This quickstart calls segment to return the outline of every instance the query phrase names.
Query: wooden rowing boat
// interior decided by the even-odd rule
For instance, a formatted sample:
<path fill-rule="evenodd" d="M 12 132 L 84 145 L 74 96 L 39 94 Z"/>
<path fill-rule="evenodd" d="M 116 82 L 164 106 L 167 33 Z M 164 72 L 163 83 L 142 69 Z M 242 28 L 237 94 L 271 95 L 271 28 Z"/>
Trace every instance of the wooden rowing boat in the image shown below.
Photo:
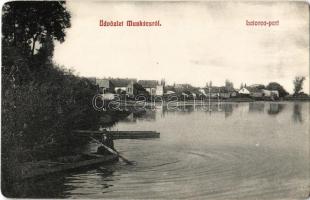
<path fill-rule="evenodd" d="M 108 134 L 114 139 L 112 140 L 119 139 L 143 139 L 160 138 L 160 133 L 155 131 L 104 131 L 106 132 L 102 131 L 82 130 L 74 130 L 73 133 L 78 136 L 87 136 L 97 137 L 101 138 L 102 134 Z"/>
<path fill-rule="evenodd" d="M 30 162 L 24 163 L 19 166 L 18 165 L 19 171 L 19 176 L 21 179 L 25 179 L 43 176 L 54 173 L 62 172 L 67 171 L 71 171 L 83 168 L 92 167 L 101 164 L 108 163 L 112 163 L 118 161 L 118 156 L 113 154 L 109 155 L 103 155 L 92 153 L 90 154 L 84 154 L 78 155 L 73 158 L 72 156 L 66 159 L 64 159 L 65 157 L 61 160 L 54 161 L 44 160 L 36 162 Z"/>

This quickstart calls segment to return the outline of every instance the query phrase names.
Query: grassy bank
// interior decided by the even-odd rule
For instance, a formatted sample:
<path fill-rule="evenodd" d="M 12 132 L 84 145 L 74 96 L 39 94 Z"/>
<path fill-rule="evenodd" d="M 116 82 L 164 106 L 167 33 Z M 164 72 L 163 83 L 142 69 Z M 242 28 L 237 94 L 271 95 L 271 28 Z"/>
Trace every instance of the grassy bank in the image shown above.
<path fill-rule="evenodd" d="M 310 101 L 310 96 L 293 96 L 289 97 L 284 97 L 283 100 L 288 101 Z"/>

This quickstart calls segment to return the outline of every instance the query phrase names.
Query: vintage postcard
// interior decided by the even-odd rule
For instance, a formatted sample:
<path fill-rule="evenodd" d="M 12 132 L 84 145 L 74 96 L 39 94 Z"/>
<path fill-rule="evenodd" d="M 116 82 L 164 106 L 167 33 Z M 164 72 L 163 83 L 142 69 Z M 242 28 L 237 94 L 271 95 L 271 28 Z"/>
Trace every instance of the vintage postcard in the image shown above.
<path fill-rule="evenodd" d="M 304 200 L 310 197 L 310 154 L 309 37 L 309 4 L 305 1 L 10 1 L 2 4 L 1 23 L 2 42 L 1 49 L 1 191 L 4 197 L 11 198 L 146 199 L 275 200 Z"/>

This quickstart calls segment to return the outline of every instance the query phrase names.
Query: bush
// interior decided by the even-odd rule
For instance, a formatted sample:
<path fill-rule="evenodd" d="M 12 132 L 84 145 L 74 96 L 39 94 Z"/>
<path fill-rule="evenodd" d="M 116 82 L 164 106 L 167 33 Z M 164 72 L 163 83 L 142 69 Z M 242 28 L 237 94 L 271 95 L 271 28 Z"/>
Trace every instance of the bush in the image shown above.
<path fill-rule="evenodd" d="M 18 164 L 27 161 L 46 159 L 71 153 L 74 145 L 86 143 L 87 141 L 76 138 L 72 135 L 71 131 L 75 129 L 97 129 L 99 122 L 99 113 L 94 110 L 92 106 L 92 98 L 97 92 L 97 86 L 91 83 L 88 79 L 75 76 L 70 70 L 66 70 L 52 63 L 47 63 L 41 64 L 40 68 L 45 70 L 33 71 L 29 70 L 29 62 L 21 57 L 17 60 L 11 59 L 18 56 L 18 50 L 11 49 L 4 62 L 2 69 L 2 155 L 2 192 L 9 191 L 18 173 L 14 170 Z"/>

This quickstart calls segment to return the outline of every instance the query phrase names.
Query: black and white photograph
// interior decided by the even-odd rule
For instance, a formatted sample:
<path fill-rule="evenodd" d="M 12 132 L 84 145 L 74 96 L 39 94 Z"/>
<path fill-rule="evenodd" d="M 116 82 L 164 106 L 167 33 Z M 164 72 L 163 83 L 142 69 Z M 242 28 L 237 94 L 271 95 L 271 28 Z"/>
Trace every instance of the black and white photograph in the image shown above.
<path fill-rule="evenodd" d="M 2 198 L 48 199 L 129 199 L 274 200 L 310 200 L 310 79 L 309 32 L 310 26 L 309 5 L 307 1 L 243 1 L 181 1 L 123 1 L 83 0 L 53 1 L 9 1 L 2 3 L 1 20 L 1 190 Z"/>

